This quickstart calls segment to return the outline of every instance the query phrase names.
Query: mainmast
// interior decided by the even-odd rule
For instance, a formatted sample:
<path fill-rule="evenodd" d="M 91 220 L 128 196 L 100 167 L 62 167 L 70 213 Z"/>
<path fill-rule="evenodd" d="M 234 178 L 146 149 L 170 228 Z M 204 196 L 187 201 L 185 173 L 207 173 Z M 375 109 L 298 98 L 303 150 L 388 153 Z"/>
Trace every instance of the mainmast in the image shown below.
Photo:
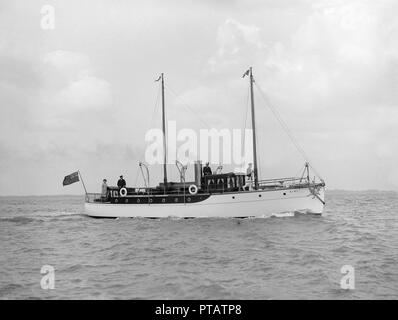
<path fill-rule="evenodd" d="M 256 139 L 255 116 L 254 100 L 253 87 L 254 80 L 252 71 L 252 67 L 251 66 L 249 70 L 250 83 L 251 103 L 251 113 L 252 121 L 253 141 L 253 161 L 254 169 L 253 167 L 254 172 L 254 176 L 255 190 L 259 189 L 258 188 L 258 171 L 257 160 Z"/>
<path fill-rule="evenodd" d="M 165 106 L 164 87 L 164 75 L 165 74 L 161 73 L 161 78 L 162 98 L 162 122 L 163 140 L 163 144 L 164 162 L 163 166 L 164 176 L 164 189 L 166 192 L 167 186 L 167 153 L 166 136 L 166 132 L 165 113 Z"/>

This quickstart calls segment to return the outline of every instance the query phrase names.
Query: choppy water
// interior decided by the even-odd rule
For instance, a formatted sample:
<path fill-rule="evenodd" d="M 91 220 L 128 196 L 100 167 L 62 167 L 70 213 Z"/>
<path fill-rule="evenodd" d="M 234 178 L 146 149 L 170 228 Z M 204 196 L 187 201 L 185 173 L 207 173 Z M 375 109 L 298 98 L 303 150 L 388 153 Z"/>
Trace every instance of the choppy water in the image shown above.
<path fill-rule="evenodd" d="M 398 299 L 398 194 L 393 192 L 335 192 L 327 192 L 326 215 L 321 217 L 301 215 L 263 219 L 161 219 L 157 220 L 143 219 L 94 219 L 83 216 L 83 197 L 16 197 L 0 198 L 0 299 L 91 299 L 327 299 Z M 40 285 L 42 265 L 50 265 L 55 267 L 55 290 L 43 290 Z M 355 269 L 355 290 L 340 289 L 342 265 L 352 265 Z"/>

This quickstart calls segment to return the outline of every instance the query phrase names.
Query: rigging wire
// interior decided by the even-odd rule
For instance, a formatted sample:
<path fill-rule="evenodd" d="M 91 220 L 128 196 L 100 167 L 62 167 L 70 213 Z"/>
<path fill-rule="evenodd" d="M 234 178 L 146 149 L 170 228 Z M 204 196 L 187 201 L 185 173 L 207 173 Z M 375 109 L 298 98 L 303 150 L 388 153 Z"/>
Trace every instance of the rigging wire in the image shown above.
<path fill-rule="evenodd" d="M 260 152 L 257 153 L 257 157 L 256 161 L 258 162 L 257 169 L 257 176 L 260 177 L 261 177 L 261 165 L 258 165 L 262 163 L 262 160 L 260 148 L 259 150 Z M 258 147 L 259 145 L 258 141 L 259 139 L 259 133 L 257 130 L 256 135 L 255 142 Z M 253 79 L 254 84 L 256 84 L 255 80 Z M 256 120 L 255 118 L 254 121 Z"/>
<path fill-rule="evenodd" d="M 198 119 L 203 124 L 209 129 L 211 129 L 211 126 L 195 111 L 194 110 L 191 106 L 189 106 L 187 102 L 179 95 L 168 85 L 165 84 L 165 86 L 175 97 L 183 102 L 183 106 L 188 109 L 191 113 L 195 115 Z"/>
<path fill-rule="evenodd" d="M 249 86 L 247 90 L 246 105 L 246 113 L 244 122 L 244 126 L 243 126 L 245 130 L 247 127 L 247 122 L 249 111 L 250 106 L 249 105 L 249 98 L 250 92 L 250 88 Z"/>
<path fill-rule="evenodd" d="M 250 88 L 249 86 L 247 90 L 246 101 L 246 107 L 244 120 L 243 125 L 244 130 L 243 134 L 243 141 L 240 141 L 241 144 L 244 148 L 246 141 L 246 135 L 247 123 L 250 106 L 249 104 L 250 94 Z M 242 163 L 241 166 L 242 168 L 242 165 L 245 163 Z M 245 150 L 244 151 L 245 153 Z"/>
<path fill-rule="evenodd" d="M 182 102 L 182 106 L 184 107 L 194 115 L 196 119 L 198 119 L 203 125 L 209 129 L 211 129 L 211 126 L 196 112 L 194 108 L 187 103 L 181 96 L 181 94 L 179 94 L 174 90 L 167 84 L 164 84 L 165 88 L 166 89 L 172 93 L 176 98 L 176 99 L 181 101 Z"/>
<path fill-rule="evenodd" d="M 250 86 L 248 86 L 247 89 L 246 107 L 246 114 L 244 126 L 245 131 L 244 132 L 245 136 L 244 137 L 244 142 L 246 145 L 246 130 L 248 127 L 248 123 L 247 123 L 249 115 L 249 111 L 251 114 L 250 105 Z M 245 146 L 244 146 L 245 148 L 247 147 Z M 246 151 L 247 150 L 243 151 L 246 152 Z M 247 161 L 246 158 L 245 160 Z"/>
<path fill-rule="evenodd" d="M 148 128 L 151 128 L 152 125 L 156 114 L 159 107 L 160 89 L 160 85 L 159 88 L 156 98 L 155 103 L 150 120 L 148 123 Z M 135 185 L 137 185 L 137 183 L 140 171 L 138 169 L 137 171 L 135 181 Z M 144 157 L 145 153 L 145 150 L 143 150 L 140 158 L 140 162 L 143 162 Z"/>
<path fill-rule="evenodd" d="M 182 105 L 185 107 L 193 114 L 197 117 L 199 121 L 203 124 L 209 129 L 211 129 L 211 127 L 192 107 L 179 95 L 169 86 L 165 84 L 165 87 L 176 96 L 176 98 L 181 100 L 184 104 Z M 244 128 L 246 129 L 247 127 L 247 123 L 250 106 L 249 105 L 250 91 L 250 87 L 248 87 L 246 102 L 247 108 L 246 107 L 246 112 L 244 124 Z M 257 142 L 257 137 L 256 139 L 256 144 Z"/>
<path fill-rule="evenodd" d="M 291 131 L 284 120 L 282 118 L 278 111 L 276 109 L 270 102 L 266 95 L 257 84 L 258 83 L 254 82 L 260 94 L 263 99 L 282 127 L 285 132 L 288 136 L 293 144 L 296 148 L 305 161 L 306 161 L 317 176 L 323 181 L 323 179 L 312 165 L 309 164 L 309 159 L 308 157 L 301 146 L 293 135 Z"/>
<path fill-rule="evenodd" d="M 277 110 L 270 102 L 266 95 L 257 84 L 258 83 L 254 82 L 262 98 L 277 120 L 297 150 L 303 158 L 309 165 L 309 166 L 319 178 L 323 181 L 323 178 L 319 174 L 315 168 L 309 163 L 309 159 L 305 152 L 297 140 L 293 135 L 291 131 Z M 187 102 L 168 85 L 165 84 L 165 88 L 167 88 L 175 97 L 183 102 L 182 106 L 188 110 L 203 124 L 210 130 L 211 127 Z M 149 125 L 149 127 L 152 125 L 156 112 L 159 106 L 160 88 L 159 89 L 155 104 Z M 249 109 L 249 98 L 250 88 L 248 88 L 247 99 L 247 105 L 244 126 L 245 130 L 247 128 L 247 124 Z M 136 184 L 138 179 L 139 172 L 137 169 Z M 144 150 L 141 157 L 142 162 L 144 155 Z M 258 141 L 256 138 L 256 144 Z"/>

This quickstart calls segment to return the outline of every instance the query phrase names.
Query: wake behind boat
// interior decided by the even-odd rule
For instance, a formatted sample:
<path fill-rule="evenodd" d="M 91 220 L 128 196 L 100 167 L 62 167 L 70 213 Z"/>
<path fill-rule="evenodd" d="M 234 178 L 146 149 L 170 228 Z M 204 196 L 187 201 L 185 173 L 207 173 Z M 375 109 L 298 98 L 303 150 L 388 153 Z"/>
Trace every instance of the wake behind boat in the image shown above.
<path fill-rule="evenodd" d="M 185 170 L 180 170 L 182 180 L 178 182 L 167 181 L 167 156 L 164 92 L 164 80 L 163 73 L 160 77 L 162 92 L 162 116 L 163 150 L 164 159 L 163 168 L 164 180 L 155 187 L 149 187 L 149 168 L 140 162 L 141 171 L 144 166 L 148 173 L 148 184 L 144 187 L 107 187 L 104 194 L 86 193 L 85 211 L 88 216 L 105 218 L 128 217 L 143 217 L 154 218 L 177 217 L 183 218 L 214 217 L 268 217 L 274 214 L 296 211 L 315 214 L 322 214 L 325 203 L 325 182 L 320 178 L 310 180 L 310 164 L 306 162 L 301 176 L 277 179 L 259 180 L 258 173 L 256 138 L 256 127 L 253 88 L 254 80 L 251 67 L 244 75 L 249 77 L 250 83 L 250 90 L 253 149 L 253 161 L 254 167 L 251 175 L 231 172 L 227 173 L 204 174 L 201 160 L 195 161 L 194 168 L 194 181 L 185 181 Z"/>

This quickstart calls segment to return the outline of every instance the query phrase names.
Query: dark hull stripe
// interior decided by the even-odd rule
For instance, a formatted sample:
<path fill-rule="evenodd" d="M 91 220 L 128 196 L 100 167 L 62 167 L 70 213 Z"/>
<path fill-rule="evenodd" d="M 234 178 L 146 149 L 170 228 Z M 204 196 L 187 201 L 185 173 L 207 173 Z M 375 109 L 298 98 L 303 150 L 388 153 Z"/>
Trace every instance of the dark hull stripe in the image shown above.
<path fill-rule="evenodd" d="M 204 194 L 192 195 L 189 194 L 184 197 L 184 195 L 180 195 L 150 196 L 135 196 L 119 197 L 115 197 L 110 199 L 110 203 L 117 204 L 160 204 L 183 203 L 196 203 L 201 202 L 209 198 L 211 195 L 202 195 Z"/>

